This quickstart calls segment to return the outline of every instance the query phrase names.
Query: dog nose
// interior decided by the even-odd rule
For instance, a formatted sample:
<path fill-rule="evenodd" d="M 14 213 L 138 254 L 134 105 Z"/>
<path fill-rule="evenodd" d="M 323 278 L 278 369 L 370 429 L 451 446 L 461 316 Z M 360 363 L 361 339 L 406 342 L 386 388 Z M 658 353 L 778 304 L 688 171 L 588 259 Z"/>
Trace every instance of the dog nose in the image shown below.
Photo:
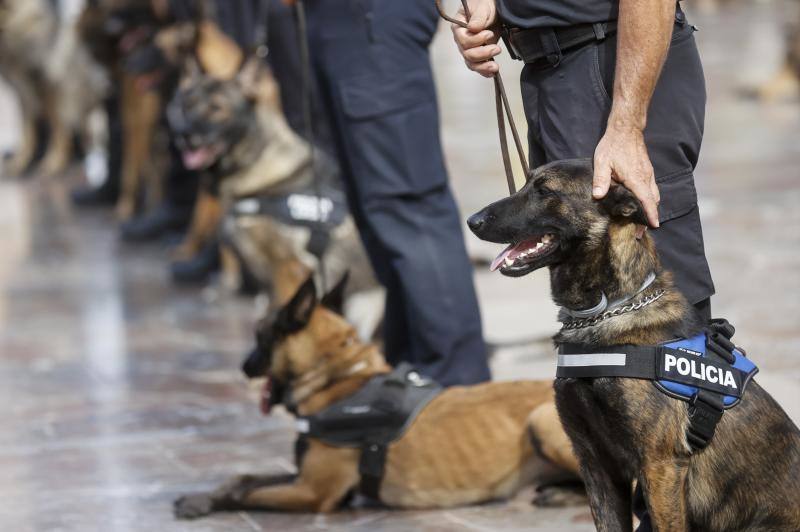
<path fill-rule="evenodd" d="M 467 222 L 468 226 L 472 232 L 478 235 L 478 232 L 489 222 L 495 217 L 484 210 L 477 212 L 468 218 Z"/>

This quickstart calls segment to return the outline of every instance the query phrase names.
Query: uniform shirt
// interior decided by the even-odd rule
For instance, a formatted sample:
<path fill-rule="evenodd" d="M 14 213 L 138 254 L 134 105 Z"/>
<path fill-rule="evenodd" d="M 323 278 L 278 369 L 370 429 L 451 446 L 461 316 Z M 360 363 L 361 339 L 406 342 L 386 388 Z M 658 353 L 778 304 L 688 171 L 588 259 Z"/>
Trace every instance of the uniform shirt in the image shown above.
<path fill-rule="evenodd" d="M 578 24 L 604 22 L 616 20 L 618 16 L 618 0 L 497 0 L 497 7 L 499 15 L 502 21 L 511 27 L 526 28 L 545 28 L 569 26 Z"/>

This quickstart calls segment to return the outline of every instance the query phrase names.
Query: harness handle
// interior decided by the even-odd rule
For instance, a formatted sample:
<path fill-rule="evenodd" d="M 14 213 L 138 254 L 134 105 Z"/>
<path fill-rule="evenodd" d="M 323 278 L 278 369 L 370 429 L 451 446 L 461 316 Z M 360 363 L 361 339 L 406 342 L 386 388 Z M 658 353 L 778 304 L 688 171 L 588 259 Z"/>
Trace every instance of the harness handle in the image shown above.
<path fill-rule="evenodd" d="M 530 174 L 530 169 L 512 113 L 500 72 L 498 71 L 493 77 L 495 93 L 495 103 L 498 126 L 498 131 L 504 168 L 510 195 L 516 193 L 516 187 L 508 144 L 505 122 L 507 118 L 526 180 Z M 456 19 L 448 15 L 443 8 L 440 0 L 434 0 L 441 18 L 463 28 L 467 28 L 467 22 Z M 467 0 L 461 0 L 462 6 L 466 20 L 470 19 L 471 15 L 468 5 Z"/>

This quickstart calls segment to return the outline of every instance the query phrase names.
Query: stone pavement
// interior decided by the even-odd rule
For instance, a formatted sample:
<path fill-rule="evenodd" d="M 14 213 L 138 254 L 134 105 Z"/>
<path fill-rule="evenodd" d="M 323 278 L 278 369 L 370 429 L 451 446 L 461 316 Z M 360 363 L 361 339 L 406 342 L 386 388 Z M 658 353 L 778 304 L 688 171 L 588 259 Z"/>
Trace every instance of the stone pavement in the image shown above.
<path fill-rule="evenodd" d="M 18 532 L 46 530 L 87 531 L 347 530 L 434 531 L 592 530 L 587 507 L 545 510 L 532 507 L 530 489 L 510 501 L 447 511 L 407 512 L 362 508 L 329 516 L 243 513 L 224 514 L 188 524 L 173 521 L 170 501 L 180 493 L 208 488 L 233 473 L 290 471 L 291 425 L 286 416 L 260 417 L 254 395 L 237 369 L 242 355 L 250 345 L 252 325 L 260 310 L 256 301 L 226 296 L 213 288 L 197 291 L 174 288 L 167 280 L 165 265 L 166 244 L 132 247 L 119 244 L 109 212 L 73 212 L 65 198 L 69 180 L 49 182 L 0 180 L 0 472 L 0 529 Z M 718 12 L 693 16 L 707 72 L 709 99 L 706 140 L 697 179 L 709 256 L 716 283 L 715 314 L 730 318 L 738 327 L 737 338 L 762 368 L 758 380 L 800 421 L 800 134 L 800 102 L 765 104 L 739 99 L 735 89 L 766 79 L 779 63 L 781 2 L 738 3 Z M 503 195 L 505 187 L 497 149 L 491 83 L 464 70 L 444 27 L 433 51 L 441 92 L 443 134 L 454 184 L 464 215 Z M 480 270 L 476 276 L 489 341 L 523 343 L 500 348 L 492 362 L 497 379 L 552 377 L 553 361 L 547 337 L 557 329 L 544 271 L 515 281 Z M 14 142 L 16 123 L 8 93 L 0 89 L 0 147 Z M 496 248 L 468 237 L 469 246 L 475 256 L 493 256 Z M 507 84 L 512 90 L 517 66 L 502 60 Z"/>

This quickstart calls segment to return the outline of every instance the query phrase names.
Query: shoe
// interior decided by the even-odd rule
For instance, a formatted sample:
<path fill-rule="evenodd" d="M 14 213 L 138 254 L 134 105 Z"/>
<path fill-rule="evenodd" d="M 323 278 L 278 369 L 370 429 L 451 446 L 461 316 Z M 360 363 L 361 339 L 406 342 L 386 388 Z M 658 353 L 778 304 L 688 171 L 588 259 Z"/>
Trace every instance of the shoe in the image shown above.
<path fill-rule="evenodd" d="M 165 203 L 154 210 L 132 219 L 122 224 L 120 230 L 122 240 L 129 242 L 144 242 L 159 239 L 170 231 L 183 231 L 189 225 L 191 218 L 191 208 L 179 207 Z"/>
<path fill-rule="evenodd" d="M 72 203 L 77 207 L 101 207 L 112 206 L 116 203 L 118 194 L 114 187 L 106 183 L 98 187 L 92 187 L 88 185 L 84 185 L 73 188 L 70 193 Z"/>
<path fill-rule="evenodd" d="M 211 275 L 220 270 L 219 246 L 215 239 L 208 243 L 191 259 L 174 261 L 170 265 L 170 272 L 172 280 L 177 284 L 188 285 L 205 284 Z"/>

